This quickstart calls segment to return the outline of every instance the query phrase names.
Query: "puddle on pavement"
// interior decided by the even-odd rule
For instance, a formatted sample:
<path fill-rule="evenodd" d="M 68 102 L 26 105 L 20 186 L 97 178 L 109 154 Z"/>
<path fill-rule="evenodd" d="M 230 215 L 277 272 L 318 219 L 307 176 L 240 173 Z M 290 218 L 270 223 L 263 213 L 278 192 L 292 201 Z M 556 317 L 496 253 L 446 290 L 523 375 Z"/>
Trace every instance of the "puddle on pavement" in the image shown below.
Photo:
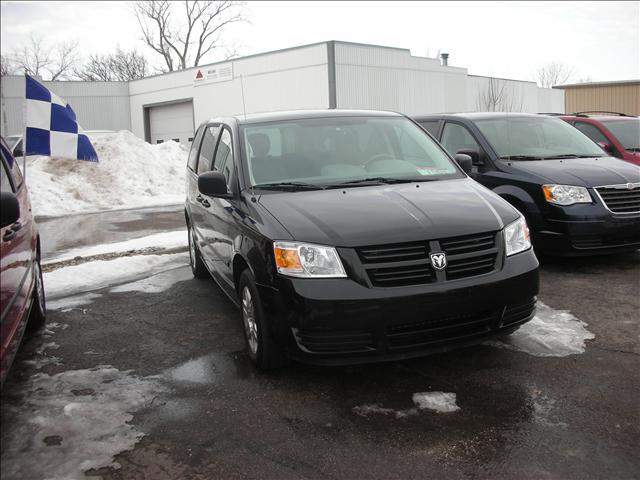
<path fill-rule="evenodd" d="M 204 385 L 219 384 L 231 379 L 246 379 L 253 378 L 259 375 L 248 356 L 243 351 L 229 354 L 222 354 L 214 353 L 191 359 L 175 367 L 165 370 L 160 376 L 172 382 L 185 385 Z"/>

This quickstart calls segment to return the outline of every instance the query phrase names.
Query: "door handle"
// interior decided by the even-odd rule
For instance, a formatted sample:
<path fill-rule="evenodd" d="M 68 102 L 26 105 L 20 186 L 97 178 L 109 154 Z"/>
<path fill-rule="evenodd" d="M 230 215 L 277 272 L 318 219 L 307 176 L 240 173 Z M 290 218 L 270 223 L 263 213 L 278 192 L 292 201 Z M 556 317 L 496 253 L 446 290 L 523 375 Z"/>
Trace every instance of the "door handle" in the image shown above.
<path fill-rule="evenodd" d="M 3 234 L 2 239 L 4 241 L 9 241 L 13 239 L 16 235 L 16 231 L 9 229 Z"/>
<path fill-rule="evenodd" d="M 203 198 L 201 201 L 201 204 L 206 208 L 208 208 L 210 205 L 209 201 Z"/>
<path fill-rule="evenodd" d="M 18 231 L 22 228 L 22 224 L 18 221 L 14 223 L 9 227 L 12 231 L 16 232 Z"/>
<path fill-rule="evenodd" d="M 204 198 L 200 195 L 199 195 L 196 197 L 196 201 L 202 203 L 203 199 Z"/>

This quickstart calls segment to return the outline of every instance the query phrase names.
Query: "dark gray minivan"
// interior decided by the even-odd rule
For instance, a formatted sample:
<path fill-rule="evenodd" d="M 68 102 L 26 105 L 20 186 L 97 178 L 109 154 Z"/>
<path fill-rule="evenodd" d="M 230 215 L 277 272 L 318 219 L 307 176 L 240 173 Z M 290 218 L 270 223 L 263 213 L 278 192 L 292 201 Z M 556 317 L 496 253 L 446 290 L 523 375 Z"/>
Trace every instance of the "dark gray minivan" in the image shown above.
<path fill-rule="evenodd" d="M 288 112 L 214 119 L 199 126 L 188 158 L 186 213 L 192 271 L 197 278 L 212 277 L 241 311 L 249 354 L 260 368 L 274 368 L 293 358 L 316 364 L 355 363 L 412 357 L 477 343 L 493 336 L 509 334 L 534 316 L 538 286 L 538 262 L 532 250 L 526 221 L 514 207 L 466 175 L 472 160 L 464 154 L 452 159 L 418 124 L 401 114 L 382 112 L 326 110 Z"/>

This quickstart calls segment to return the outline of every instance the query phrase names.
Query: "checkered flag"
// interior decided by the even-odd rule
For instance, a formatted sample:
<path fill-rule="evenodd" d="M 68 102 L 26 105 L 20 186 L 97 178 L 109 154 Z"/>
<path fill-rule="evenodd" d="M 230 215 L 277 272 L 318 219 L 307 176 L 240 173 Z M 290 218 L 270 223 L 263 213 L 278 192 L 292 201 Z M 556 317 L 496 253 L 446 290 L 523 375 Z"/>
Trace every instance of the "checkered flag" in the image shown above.
<path fill-rule="evenodd" d="M 98 158 L 94 148 L 78 123 L 73 109 L 62 99 L 31 77 L 26 74 L 26 128 L 25 155 L 40 155 L 98 162 Z"/>

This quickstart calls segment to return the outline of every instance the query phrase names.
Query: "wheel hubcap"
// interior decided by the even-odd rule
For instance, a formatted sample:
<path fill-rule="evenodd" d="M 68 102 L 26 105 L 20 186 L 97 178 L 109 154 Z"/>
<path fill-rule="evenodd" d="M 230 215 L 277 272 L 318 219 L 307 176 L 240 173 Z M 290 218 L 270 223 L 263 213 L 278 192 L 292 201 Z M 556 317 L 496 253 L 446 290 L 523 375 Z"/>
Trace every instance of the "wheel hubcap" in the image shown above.
<path fill-rule="evenodd" d="M 255 355 L 258 347 L 258 343 L 257 324 L 255 318 L 255 314 L 253 302 L 251 294 L 248 288 L 244 286 L 242 293 L 242 313 L 245 333 L 251 353 Z"/>

